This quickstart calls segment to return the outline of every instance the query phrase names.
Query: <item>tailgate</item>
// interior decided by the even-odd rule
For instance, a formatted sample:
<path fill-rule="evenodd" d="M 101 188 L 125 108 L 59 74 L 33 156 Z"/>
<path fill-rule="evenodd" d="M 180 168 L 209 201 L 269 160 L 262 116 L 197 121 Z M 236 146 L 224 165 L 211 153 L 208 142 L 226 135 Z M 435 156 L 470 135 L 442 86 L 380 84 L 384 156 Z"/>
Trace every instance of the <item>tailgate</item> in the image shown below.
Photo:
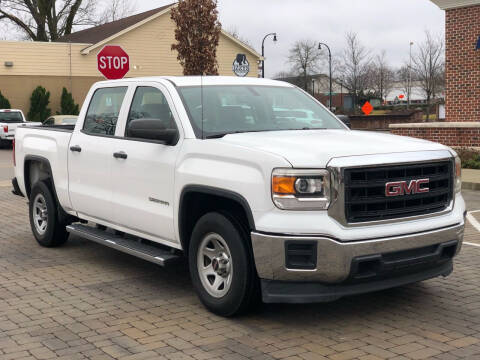
<path fill-rule="evenodd" d="M 3 136 L 1 137 L 8 139 L 13 140 L 13 139 L 15 135 L 15 131 L 18 126 L 19 125 L 23 123 L 2 123 L 1 126 L 0 131 Z"/>

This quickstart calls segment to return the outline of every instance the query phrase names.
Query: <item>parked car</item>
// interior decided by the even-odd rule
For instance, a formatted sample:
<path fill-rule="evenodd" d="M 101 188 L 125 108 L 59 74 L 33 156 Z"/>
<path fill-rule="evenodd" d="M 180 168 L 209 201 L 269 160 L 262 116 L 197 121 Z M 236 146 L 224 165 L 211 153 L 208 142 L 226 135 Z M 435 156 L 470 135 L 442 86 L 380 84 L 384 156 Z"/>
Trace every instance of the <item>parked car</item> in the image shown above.
<path fill-rule="evenodd" d="M 74 115 L 55 115 L 46 119 L 43 123 L 44 127 L 46 124 L 47 126 L 54 125 L 75 125 L 78 119 L 78 116 Z"/>
<path fill-rule="evenodd" d="M 21 110 L 13 109 L 0 109 L 0 147 L 7 146 L 11 145 L 15 135 L 15 131 L 18 126 L 36 126 L 41 125 L 41 123 L 33 122 L 27 122 L 23 113 Z"/>
<path fill-rule="evenodd" d="M 31 229 L 39 244 L 48 247 L 60 246 L 73 234 L 167 267 L 182 256 L 187 258 L 194 287 L 204 305 L 217 314 L 228 316 L 247 310 L 259 294 L 266 303 L 299 303 L 332 301 L 344 296 L 380 290 L 451 274 L 453 267 L 452 259 L 459 252 L 463 240 L 465 204 L 461 194 L 460 160 L 452 149 L 436 143 L 399 136 L 350 130 L 319 102 L 301 90 L 287 83 L 263 79 L 223 77 L 153 77 L 100 82 L 94 85 L 87 96 L 74 130 L 48 128 L 19 128 L 16 133 L 14 193 L 28 197 Z M 306 126 L 303 114 L 311 112 L 322 124 Z M 287 118 L 277 119 L 275 107 L 292 111 Z"/>
<path fill-rule="evenodd" d="M 350 119 L 348 115 L 336 115 L 338 119 L 340 119 L 344 124 L 350 128 L 351 128 L 351 124 Z"/>

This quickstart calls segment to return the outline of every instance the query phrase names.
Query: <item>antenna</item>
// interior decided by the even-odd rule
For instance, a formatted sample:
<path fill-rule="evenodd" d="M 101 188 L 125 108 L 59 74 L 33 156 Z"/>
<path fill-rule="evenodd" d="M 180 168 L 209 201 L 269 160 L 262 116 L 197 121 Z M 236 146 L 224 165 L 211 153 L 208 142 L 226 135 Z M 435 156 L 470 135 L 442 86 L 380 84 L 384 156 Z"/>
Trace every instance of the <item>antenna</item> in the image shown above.
<path fill-rule="evenodd" d="M 202 140 L 204 140 L 205 139 L 204 134 L 204 107 L 203 88 L 203 75 L 200 75 L 201 91 L 201 132 Z"/>

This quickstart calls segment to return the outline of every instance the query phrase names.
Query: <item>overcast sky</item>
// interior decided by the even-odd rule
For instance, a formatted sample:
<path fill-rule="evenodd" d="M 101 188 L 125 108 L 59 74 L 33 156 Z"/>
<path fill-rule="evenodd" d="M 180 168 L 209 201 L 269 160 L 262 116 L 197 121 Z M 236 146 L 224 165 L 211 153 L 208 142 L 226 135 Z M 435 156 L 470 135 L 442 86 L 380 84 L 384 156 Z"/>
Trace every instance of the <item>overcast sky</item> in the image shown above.
<path fill-rule="evenodd" d="M 290 66 L 287 62 L 288 52 L 294 42 L 301 39 L 308 39 L 325 42 L 331 47 L 334 56 L 340 56 L 344 45 L 345 32 L 352 31 L 358 33 L 361 42 L 374 52 L 386 51 L 390 63 L 394 66 L 400 66 L 408 57 L 410 40 L 416 43 L 422 42 L 426 29 L 435 34 L 444 35 L 445 13 L 429 0 L 268 0 L 218 0 L 220 17 L 223 28 L 227 30 L 236 28 L 240 35 L 248 40 L 259 53 L 261 49 L 261 42 L 264 35 L 270 32 L 277 32 L 279 41 L 274 45 L 270 38 L 265 41 L 266 67 L 266 76 L 270 77 L 283 70 L 289 70 Z M 139 12 L 174 2 L 170 0 L 138 0 L 137 6 Z"/>

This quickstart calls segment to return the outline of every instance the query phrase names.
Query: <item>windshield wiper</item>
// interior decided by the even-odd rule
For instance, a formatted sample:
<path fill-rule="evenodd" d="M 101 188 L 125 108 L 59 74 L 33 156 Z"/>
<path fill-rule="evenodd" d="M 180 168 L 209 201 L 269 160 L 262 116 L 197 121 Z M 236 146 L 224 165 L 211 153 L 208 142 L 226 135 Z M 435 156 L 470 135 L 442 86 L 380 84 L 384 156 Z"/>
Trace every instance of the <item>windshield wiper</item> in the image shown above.
<path fill-rule="evenodd" d="M 205 136 L 204 138 L 206 139 L 210 139 L 221 138 L 227 135 L 232 134 L 248 133 L 253 132 L 259 132 L 274 131 L 272 130 L 248 130 L 244 131 L 236 131 L 221 133 L 214 134 Z"/>
<path fill-rule="evenodd" d="M 227 135 L 232 134 L 248 133 L 259 132 L 281 131 L 310 130 L 325 130 L 328 128 L 315 128 L 303 127 L 305 128 L 287 129 L 274 129 L 258 130 L 238 131 L 219 133 L 205 136 L 204 138 L 207 139 L 211 139 L 222 138 Z"/>

